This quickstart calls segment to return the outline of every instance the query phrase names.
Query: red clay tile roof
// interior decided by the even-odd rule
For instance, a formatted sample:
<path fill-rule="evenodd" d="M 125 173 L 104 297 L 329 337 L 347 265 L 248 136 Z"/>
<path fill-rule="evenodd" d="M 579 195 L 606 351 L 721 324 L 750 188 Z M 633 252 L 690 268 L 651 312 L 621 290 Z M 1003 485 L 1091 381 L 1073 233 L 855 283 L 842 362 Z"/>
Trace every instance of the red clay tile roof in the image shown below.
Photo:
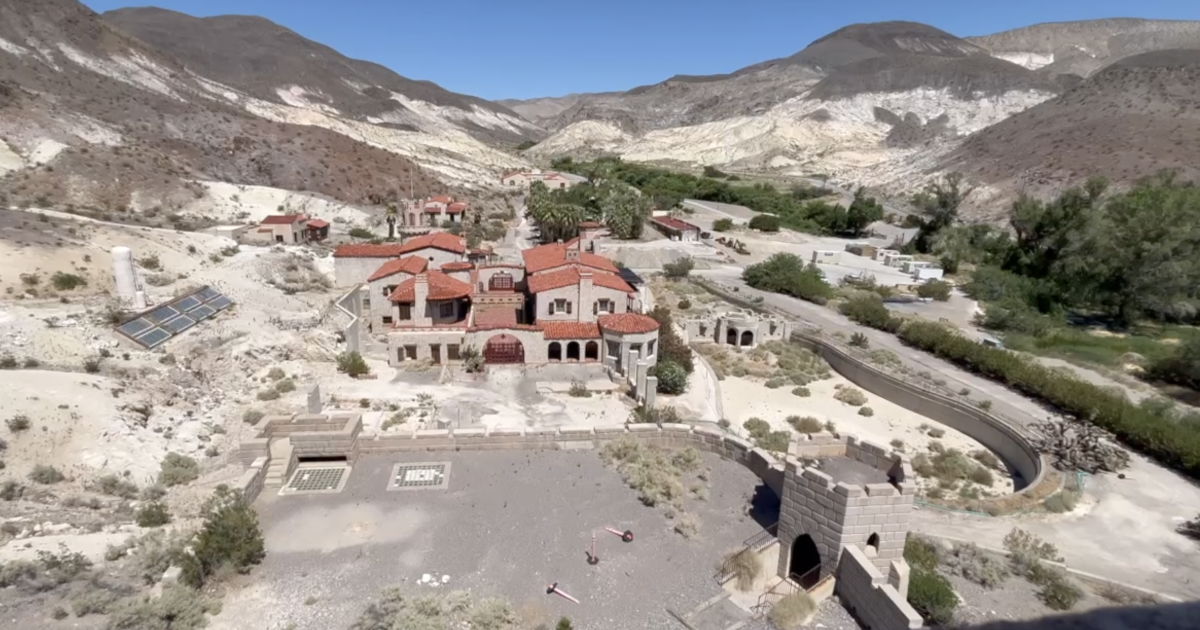
<path fill-rule="evenodd" d="M 581 277 L 579 266 L 572 265 L 559 270 L 549 271 L 528 278 L 527 285 L 531 294 L 563 287 L 579 285 Z M 609 288 L 627 293 L 633 293 L 634 289 L 617 275 L 600 272 L 592 271 L 592 280 L 594 285 Z"/>
<path fill-rule="evenodd" d="M 446 195 L 438 195 L 430 198 L 430 201 L 438 203 L 449 204 L 453 202 L 453 197 Z"/>
<path fill-rule="evenodd" d="M 464 212 L 468 208 L 468 204 L 464 202 L 456 202 L 448 205 L 446 212 L 450 213 L 460 213 Z"/>
<path fill-rule="evenodd" d="M 333 257 L 348 257 L 391 258 L 402 256 L 405 252 L 403 248 L 404 246 L 399 243 L 384 243 L 380 244 L 362 243 L 355 243 L 353 244 L 344 244 L 337 247 L 334 252 Z"/>
<path fill-rule="evenodd" d="M 431 232 L 431 233 L 410 239 L 401 245 L 400 253 L 405 254 L 427 248 L 434 248 L 461 254 L 466 251 L 465 238 L 445 232 Z"/>
<path fill-rule="evenodd" d="M 578 263 L 567 260 L 567 245 L 558 243 L 551 243 L 524 250 L 522 254 L 528 272 L 532 274 L 569 264 L 580 264 L 616 274 L 619 270 L 609 259 L 590 253 L 580 252 Z"/>
<path fill-rule="evenodd" d="M 423 258 L 415 256 L 410 256 L 402 258 L 390 260 L 381 265 L 368 279 L 368 283 L 388 276 L 402 272 L 414 276 L 425 271 L 428 265 L 428 261 Z"/>
<path fill-rule="evenodd" d="M 472 291 L 471 285 L 467 283 L 449 276 L 438 271 L 429 271 L 423 274 L 428 280 L 428 300 L 444 300 L 455 299 L 469 296 Z M 389 297 L 392 302 L 413 302 L 415 298 L 415 286 L 417 277 L 412 277 L 399 284 Z"/>
<path fill-rule="evenodd" d="M 618 333 L 629 334 L 648 333 L 659 329 L 659 324 L 656 320 L 644 314 L 633 313 L 603 314 L 598 319 L 599 324 L 602 329 Z"/>
<path fill-rule="evenodd" d="M 683 231 L 692 230 L 699 231 L 699 227 L 681 220 L 677 218 L 668 216 L 662 216 L 653 218 L 654 222 L 672 229 Z"/>
<path fill-rule="evenodd" d="M 485 310 L 481 312 L 477 311 L 474 318 L 474 325 L 480 327 L 498 327 L 513 326 L 517 325 L 516 309 L 504 307 L 506 308 L 493 308 Z"/>
<path fill-rule="evenodd" d="M 466 261 L 458 261 L 444 264 L 440 267 L 441 271 L 445 272 L 458 271 L 462 271 L 474 269 L 474 264 Z"/>
<path fill-rule="evenodd" d="M 307 220 L 304 215 L 297 214 L 295 215 L 270 215 L 264 218 L 261 222 L 261 224 L 281 224 L 285 225 Z"/>
<path fill-rule="evenodd" d="M 308 227 L 317 228 L 324 228 L 330 225 L 327 221 L 319 219 L 313 219 L 307 222 Z"/>
<path fill-rule="evenodd" d="M 549 340 L 578 339 L 591 339 L 600 338 L 600 330 L 596 323 L 591 322 L 551 321 L 543 321 L 538 324 L 543 333 L 544 339 Z"/>

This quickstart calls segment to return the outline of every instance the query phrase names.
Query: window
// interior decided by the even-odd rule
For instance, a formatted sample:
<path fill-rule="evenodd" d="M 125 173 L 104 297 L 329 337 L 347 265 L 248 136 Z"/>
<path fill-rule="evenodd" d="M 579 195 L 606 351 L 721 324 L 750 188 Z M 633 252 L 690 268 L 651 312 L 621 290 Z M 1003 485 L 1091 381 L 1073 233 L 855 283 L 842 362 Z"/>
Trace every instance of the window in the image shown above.
<path fill-rule="evenodd" d="M 550 305 L 549 310 L 549 314 L 564 313 L 571 314 L 571 302 L 565 299 L 555 299 Z"/>
<path fill-rule="evenodd" d="M 382 294 L 385 298 L 386 297 L 390 296 L 395 289 L 395 285 L 388 285 L 383 287 Z"/>
<path fill-rule="evenodd" d="M 399 304 L 399 320 L 412 320 L 411 305 L 407 304 Z"/>
<path fill-rule="evenodd" d="M 647 356 L 651 356 L 655 354 L 655 346 L 656 344 L 654 340 L 648 342 L 647 347 Z"/>
<path fill-rule="evenodd" d="M 439 305 L 439 316 L 442 318 L 451 318 L 455 316 L 455 303 L 451 302 L 446 302 Z"/>
<path fill-rule="evenodd" d="M 512 275 L 507 272 L 501 272 L 492 276 L 489 281 L 489 290 L 510 290 L 514 288 L 514 283 Z"/>
<path fill-rule="evenodd" d="M 595 302 L 593 306 L 593 314 L 608 313 L 614 313 L 614 302 L 610 299 L 600 299 Z"/>
<path fill-rule="evenodd" d="M 382 323 L 385 324 L 392 324 L 393 322 L 393 317 L 391 316 L 383 316 L 382 319 Z"/>
<path fill-rule="evenodd" d="M 460 348 L 459 344 L 447 344 L 446 347 L 448 360 L 460 360 Z"/>
<path fill-rule="evenodd" d="M 415 360 L 417 357 L 417 345 L 405 345 L 404 350 L 405 358 L 409 360 Z"/>

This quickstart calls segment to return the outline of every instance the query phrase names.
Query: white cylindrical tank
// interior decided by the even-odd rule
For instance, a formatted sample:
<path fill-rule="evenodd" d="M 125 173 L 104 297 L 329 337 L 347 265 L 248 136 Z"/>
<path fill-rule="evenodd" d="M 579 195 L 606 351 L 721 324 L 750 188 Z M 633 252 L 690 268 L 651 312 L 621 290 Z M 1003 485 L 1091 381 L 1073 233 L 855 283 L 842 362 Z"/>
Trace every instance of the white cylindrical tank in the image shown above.
<path fill-rule="evenodd" d="M 146 307 L 144 298 L 139 299 L 138 283 L 131 249 L 123 246 L 112 247 L 111 253 L 113 261 L 113 269 L 117 295 L 122 305 L 138 309 Z"/>

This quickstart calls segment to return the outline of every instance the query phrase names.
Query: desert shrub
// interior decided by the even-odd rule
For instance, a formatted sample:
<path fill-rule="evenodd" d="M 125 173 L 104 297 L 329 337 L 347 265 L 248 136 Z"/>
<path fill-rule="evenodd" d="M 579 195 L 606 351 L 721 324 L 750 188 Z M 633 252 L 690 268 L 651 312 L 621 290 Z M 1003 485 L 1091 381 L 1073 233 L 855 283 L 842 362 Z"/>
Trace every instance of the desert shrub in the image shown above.
<path fill-rule="evenodd" d="M 267 374 L 267 378 L 273 381 L 277 381 L 283 379 L 286 375 L 285 371 L 281 368 L 277 367 L 271 367 Z"/>
<path fill-rule="evenodd" d="M 772 608 L 768 616 L 772 624 L 781 630 L 798 630 L 809 620 L 816 610 L 816 604 L 809 594 L 805 592 L 798 592 L 786 596 L 779 600 Z"/>
<path fill-rule="evenodd" d="M 0 564 L 0 588 L 17 587 L 24 591 L 35 593 L 50 591 L 60 586 L 85 576 L 92 567 L 92 562 L 80 553 L 70 551 L 60 543 L 59 552 L 38 551 L 35 561 L 26 561 L 18 560 Z"/>
<path fill-rule="evenodd" d="M 208 624 L 206 616 L 218 612 L 220 608 L 219 602 L 206 595 L 182 586 L 171 586 L 163 590 L 162 594 L 157 597 L 147 597 L 129 600 L 114 610 L 108 622 L 108 630 L 192 630 L 204 627 Z"/>
<path fill-rule="evenodd" d="M 1044 561 L 1061 562 L 1062 558 L 1058 554 L 1056 547 L 1027 532 L 1015 527 L 1003 540 L 1004 547 L 1009 553 L 1009 562 L 1014 573 L 1023 577 L 1036 584 L 1042 584 L 1053 578 L 1048 576 L 1050 571 L 1042 562 Z"/>
<path fill-rule="evenodd" d="M 64 481 L 65 477 L 59 470 L 52 466 L 37 463 L 28 475 L 29 479 L 35 483 L 46 485 L 58 483 Z"/>
<path fill-rule="evenodd" d="M 672 406 L 658 407 L 648 408 L 643 405 L 639 405 L 631 413 L 627 422 L 632 423 L 646 423 L 653 424 L 678 423 L 682 420 L 677 409 Z"/>
<path fill-rule="evenodd" d="M 339 372 L 345 373 L 352 377 L 355 377 L 367 374 L 370 370 L 362 356 L 357 352 L 343 352 L 337 356 L 337 368 Z"/>
<path fill-rule="evenodd" d="M 929 298 L 938 301 L 945 301 L 949 300 L 951 293 L 951 285 L 945 281 L 939 280 L 931 280 L 922 284 L 917 287 L 917 295 L 922 298 Z"/>
<path fill-rule="evenodd" d="M 666 505 L 678 507 L 686 492 L 680 478 L 683 473 L 695 470 L 698 466 L 699 457 L 674 457 L 668 450 L 646 445 L 635 439 L 627 437 L 607 444 L 601 449 L 600 456 L 608 465 L 614 465 L 626 483 L 638 493 L 640 501 L 647 506 Z"/>
<path fill-rule="evenodd" d="M 87 286 L 87 280 L 83 277 L 78 275 L 59 271 L 54 273 L 51 277 L 51 282 L 55 289 L 60 291 L 71 290 L 80 287 Z"/>
<path fill-rule="evenodd" d="M 486 360 L 478 350 L 471 346 L 465 346 L 460 351 L 460 358 L 462 361 L 465 372 L 470 373 L 481 373 L 485 368 L 486 364 Z"/>
<path fill-rule="evenodd" d="M 151 254 L 138 259 L 138 264 L 147 270 L 156 271 L 161 269 L 161 262 L 157 255 Z"/>
<path fill-rule="evenodd" d="M 16 357 L 9 355 L 0 356 L 0 369 L 14 369 L 18 367 L 19 363 Z"/>
<path fill-rule="evenodd" d="M 780 228 L 780 222 L 779 218 L 773 215 L 765 214 L 760 214 L 755 216 L 749 221 L 748 226 L 752 229 L 767 232 L 778 232 Z"/>
<path fill-rule="evenodd" d="M 733 221 L 729 218 L 721 218 L 714 221 L 712 227 L 713 231 L 720 232 L 726 232 L 733 228 Z"/>
<path fill-rule="evenodd" d="M 865 334 L 860 332 L 855 332 L 851 334 L 848 344 L 852 346 L 861 348 L 865 348 L 869 347 L 869 340 Z"/>
<path fill-rule="evenodd" d="M 802 417 L 793 415 L 786 418 L 787 423 L 792 426 L 794 430 L 800 433 L 809 434 L 820 432 L 823 428 L 823 424 L 819 419 L 810 416 L 806 417 Z"/>
<path fill-rule="evenodd" d="M 907 600 L 928 624 L 938 626 L 947 624 L 953 620 L 954 612 L 958 604 L 958 599 L 948 581 L 942 576 L 932 570 L 914 567 L 911 572 Z"/>
<path fill-rule="evenodd" d="M 264 542 L 256 513 L 241 494 L 222 484 L 205 503 L 201 513 L 205 522 L 191 545 L 191 553 L 181 557 L 182 578 L 186 583 L 198 588 L 217 572 L 226 568 L 245 573 L 265 556 Z"/>
<path fill-rule="evenodd" d="M 658 352 L 660 365 L 667 361 L 672 362 L 681 367 L 689 374 L 694 371 L 694 363 L 691 349 L 674 330 L 672 314 L 670 310 L 661 306 L 653 308 L 649 315 L 659 323 L 659 345 Z"/>
<path fill-rule="evenodd" d="M 272 401 L 280 398 L 280 393 L 274 389 L 263 389 L 256 393 L 256 399 L 260 401 Z"/>
<path fill-rule="evenodd" d="M 99 582 L 95 582 L 88 585 L 86 589 L 71 598 L 71 607 L 76 617 L 82 617 L 91 614 L 108 614 L 113 605 L 122 597 L 123 592 L 131 590 L 127 588 L 113 588 L 114 585 Z"/>
<path fill-rule="evenodd" d="M 474 600 L 469 593 L 461 591 L 435 595 L 411 596 L 399 588 L 391 588 L 384 591 L 379 601 L 371 603 L 351 626 L 350 630 L 374 630 L 397 629 L 430 630 L 448 628 L 470 628 L 474 630 L 516 630 L 520 625 L 517 615 L 506 601 L 493 598 Z M 559 627 L 563 627 L 563 618 L 559 623 Z M 568 620 L 565 629 L 571 627 Z"/>
<path fill-rule="evenodd" d="M 166 505 L 158 501 L 152 501 L 144 504 L 137 510 L 135 518 L 137 523 L 140 527 L 157 527 L 170 523 L 171 517 Z"/>
<path fill-rule="evenodd" d="M 975 467 L 968 475 L 968 479 L 977 484 L 985 486 L 989 486 L 993 484 L 994 480 L 992 473 L 987 468 L 981 467 Z"/>
<path fill-rule="evenodd" d="M 751 438 L 756 439 L 764 437 L 771 432 L 770 426 L 766 421 L 756 417 L 752 417 L 743 423 L 743 426 L 747 431 Z"/>
<path fill-rule="evenodd" d="M 1003 470 L 1003 465 L 999 459 L 992 453 L 986 450 L 981 449 L 970 452 L 971 457 L 984 466 L 991 469 L 999 470 Z"/>
<path fill-rule="evenodd" d="M 772 431 L 767 434 L 755 440 L 758 447 L 777 453 L 782 453 L 787 451 L 790 443 L 791 435 L 786 431 Z"/>
<path fill-rule="evenodd" d="M 1060 571 L 1054 573 L 1055 577 L 1047 580 L 1038 593 L 1039 598 L 1049 609 L 1061 611 L 1072 609 L 1083 596 L 1081 589 L 1076 586 Z"/>
<path fill-rule="evenodd" d="M 1130 401 L 1123 395 L 1078 379 L 1059 370 L 1048 368 L 1012 352 L 974 342 L 934 322 L 913 321 L 901 329 L 900 336 L 905 343 L 931 353 L 1032 396 L 1062 411 L 1112 432 L 1123 443 L 1139 450 L 1162 463 L 1181 471 L 1195 479 L 1200 477 L 1200 431 L 1196 431 L 1194 421 L 1182 421 L 1167 410 L 1140 406 Z"/>
<path fill-rule="evenodd" d="M 680 310 L 687 310 L 691 308 L 692 304 L 687 298 L 682 298 L 677 304 L 677 308 Z"/>
<path fill-rule="evenodd" d="M 945 436 L 945 430 L 937 427 L 928 428 L 927 435 L 933 438 L 937 439 L 941 438 Z"/>
<path fill-rule="evenodd" d="M 834 398 L 839 401 L 852 406 L 861 406 L 866 404 L 868 400 L 865 394 L 857 388 L 847 386 L 841 388 L 835 393 Z"/>
<path fill-rule="evenodd" d="M 348 234 L 351 238 L 360 239 L 371 239 L 375 238 L 375 234 L 371 230 L 360 227 L 355 227 L 349 230 Z"/>
<path fill-rule="evenodd" d="M 296 388 L 294 381 L 289 378 L 285 378 L 276 382 L 273 389 L 280 394 L 287 393 L 294 391 Z"/>
<path fill-rule="evenodd" d="M 13 480 L 6 480 L 0 484 L 0 499 L 7 501 L 13 501 L 22 497 L 26 488 L 21 484 Z"/>
<path fill-rule="evenodd" d="M 747 592 L 753 587 L 754 582 L 762 571 L 763 566 L 761 558 L 748 548 L 743 549 L 726 554 L 719 567 L 718 572 L 724 575 L 732 575 L 736 586 L 740 591 Z"/>
<path fill-rule="evenodd" d="M 137 485 L 114 474 L 109 474 L 98 478 L 94 484 L 94 489 L 106 495 L 115 496 L 126 499 L 132 499 L 136 497 L 138 493 L 138 489 Z"/>
<path fill-rule="evenodd" d="M 685 257 L 676 261 L 668 263 L 664 263 L 662 267 L 664 276 L 669 279 L 681 279 L 686 278 L 693 269 L 695 265 L 693 260 L 689 257 Z"/>
<path fill-rule="evenodd" d="M 251 424 L 257 424 L 265 415 L 263 411 L 256 409 L 248 409 L 243 412 L 242 419 L 244 423 Z"/>
<path fill-rule="evenodd" d="M 1008 568 L 1003 560 L 983 551 L 973 543 L 955 545 L 941 560 L 943 566 L 951 573 L 990 589 L 998 587 L 1009 575 Z"/>
<path fill-rule="evenodd" d="M 56 606 L 51 613 L 51 617 L 56 620 L 60 620 L 64 619 L 70 615 L 70 613 L 66 609 L 61 606 Z"/>
<path fill-rule="evenodd" d="M 15 433 L 27 430 L 31 427 L 31 422 L 28 416 L 23 414 L 18 414 L 11 417 L 6 420 L 6 425 L 10 431 Z"/>
<path fill-rule="evenodd" d="M 194 458 L 171 452 L 167 454 L 160 465 L 160 471 L 157 482 L 167 487 L 189 483 L 199 478 L 199 465 Z"/>
<path fill-rule="evenodd" d="M 673 531 L 682 536 L 689 539 L 695 537 L 699 531 L 699 521 L 697 517 L 689 513 L 681 513 L 676 519 L 673 527 Z"/>
<path fill-rule="evenodd" d="M 572 622 L 566 617 L 560 618 L 555 627 L 555 630 L 574 630 Z"/>
<path fill-rule="evenodd" d="M 569 396 L 579 398 L 591 397 L 591 392 L 589 391 L 584 383 L 578 380 L 573 380 L 568 391 Z"/>
<path fill-rule="evenodd" d="M 683 367 L 671 360 L 663 360 L 654 367 L 654 374 L 657 378 L 657 392 L 667 394 L 681 394 L 686 390 L 688 381 L 688 373 Z"/>
<path fill-rule="evenodd" d="M 898 322 L 887 309 L 878 295 L 871 293 L 861 293 L 842 303 L 839 307 L 839 311 L 851 320 L 863 325 L 890 332 L 896 330 Z"/>
<path fill-rule="evenodd" d="M 833 288 L 829 286 L 819 268 L 811 264 L 806 265 L 802 259 L 792 254 L 780 253 L 772 256 L 764 262 L 749 266 L 743 271 L 743 279 L 749 286 L 762 290 L 786 294 L 819 304 L 824 304 L 834 293 Z"/>
<path fill-rule="evenodd" d="M 1176 530 L 1179 533 L 1184 536 L 1200 542 L 1200 515 L 1197 515 L 1196 517 L 1179 525 Z"/>
<path fill-rule="evenodd" d="M 92 358 L 85 359 L 82 365 L 83 368 L 86 373 L 94 374 L 100 372 L 101 362 L 101 357 L 90 357 Z"/>
<path fill-rule="evenodd" d="M 1194 390 L 1200 390 L 1200 337 L 1192 337 L 1181 344 L 1169 354 L 1151 363 L 1147 370 L 1147 377 L 1188 387 Z"/>
<path fill-rule="evenodd" d="M 863 406 L 857 411 L 858 415 L 866 417 L 870 417 L 874 415 L 874 411 L 871 407 Z"/>
<path fill-rule="evenodd" d="M 799 397 L 807 397 L 811 396 L 811 390 L 807 387 L 799 386 L 792 389 L 791 393 Z"/>
<path fill-rule="evenodd" d="M 935 544 L 924 538 L 910 533 L 906 538 L 903 554 L 904 559 L 913 567 L 932 571 L 936 569 L 940 561 L 938 550 Z"/>

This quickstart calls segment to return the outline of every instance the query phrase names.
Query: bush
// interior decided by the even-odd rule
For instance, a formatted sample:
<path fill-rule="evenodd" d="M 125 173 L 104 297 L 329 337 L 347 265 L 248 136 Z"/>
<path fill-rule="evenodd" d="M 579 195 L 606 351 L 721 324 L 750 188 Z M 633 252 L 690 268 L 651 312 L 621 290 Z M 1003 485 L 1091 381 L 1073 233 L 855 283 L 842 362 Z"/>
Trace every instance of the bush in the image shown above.
<path fill-rule="evenodd" d="M 1045 367 L 1007 350 L 985 346 L 970 340 L 934 322 L 911 321 L 900 330 L 900 337 L 904 342 L 1012 387 L 1057 409 L 1112 432 L 1119 440 L 1151 457 L 1196 479 L 1200 479 L 1200 435 L 1194 420 L 1179 420 L 1168 410 L 1140 406 L 1131 402 L 1122 394 L 1086 382 L 1055 369 Z"/>
<path fill-rule="evenodd" d="M 573 380 L 568 391 L 569 396 L 573 397 L 582 398 L 590 397 L 591 393 L 587 388 L 585 384 L 578 380 Z"/>
<path fill-rule="evenodd" d="M 41 464 L 37 464 L 31 471 L 28 476 L 30 480 L 36 483 L 46 485 L 55 484 L 65 480 L 65 476 L 58 470 L 52 466 Z"/>
<path fill-rule="evenodd" d="M 772 608 L 768 616 L 772 624 L 780 630 L 798 630 L 812 617 L 816 610 L 816 604 L 807 592 L 797 592 L 786 596 L 779 600 Z"/>
<path fill-rule="evenodd" d="M 1178 526 L 1176 531 L 1184 536 L 1200 542 L 1200 515 L 1197 515 L 1196 517 Z"/>
<path fill-rule="evenodd" d="M 757 446 L 766 450 L 777 453 L 783 453 L 787 451 L 790 444 L 791 436 L 789 432 L 785 431 L 772 431 L 762 437 L 756 439 Z"/>
<path fill-rule="evenodd" d="M 936 569 L 940 561 L 937 548 L 934 543 L 918 535 L 910 534 L 906 538 L 903 554 L 904 559 L 914 568 L 919 568 L 932 571 Z"/>
<path fill-rule="evenodd" d="M 161 269 L 161 263 L 157 255 L 152 254 L 138 259 L 138 264 L 147 270 L 156 271 Z"/>
<path fill-rule="evenodd" d="M 172 452 L 166 455 L 160 466 L 160 473 L 158 477 L 158 483 L 168 487 L 190 483 L 199 477 L 199 466 L 195 459 Z"/>
<path fill-rule="evenodd" d="M 745 428 L 752 439 L 758 439 L 764 437 L 771 432 L 770 426 L 766 421 L 756 417 L 752 417 L 743 423 L 743 428 Z"/>
<path fill-rule="evenodd" d="M 669 360 L 664 360 L 656 365 L 654 369 L 654 375 L 657 379 L 657 392 L 665 394 L 681 394 L 686 390 L 689 376 L 686 370 L 678 364 Z"/>
<path fill-rule="evenodd" d="M 868 400 L 865 394 L 860 390 L 853 387 L 846 386 L 837 390 L 834 396 L 836 400 L 852 406 L 861 406 L 866 404 Z"/>
<path fill-rule="evenodd" d="M 1170 354 L 1152 363 L 1147 370 L 1147 376 L 1150 378 L 1180 385 L 1196 390 L 1200 390 L 1200 335 L 1187 340 L 1178 347 Z"/>
<path fill-rule="evenodd" d="M 860 332 L 854 332 L 850 337 L 849 344 L 854 347 L 865 348 L 869 347 L 869 340 L 866 335 Z"/>
<path fill-rule="evenodd" d="M 1083 594 L 1081 590 L 1067 579 L 1063 572 L 1054 572 L 1056 577 L 1048 579 L 1045 584 L 1038 593 L 1039 599 L 1050 609 L 1059 611 L 1070 610 L 1082 598 Z"/>
<path fill-rule="evenodd" d="M 263 411 L 256 409 L 248 409 L 243 412 L 242 419 L 244 423 L 251 424 L 257 424 L 265 415 Z"/>
<path fill-rule="evenodd" d="M 418 629 L 422 630 L 470 628 L 474 630 L 515 630 L 520 627 L 517 616 L 508 603 L 498 599 L 473 600 L 470 594 L 459 591 L 434 595 L 412 596 L 399 588 L 392 588 L 385 591 L 380 601 L 370 604 L 354 623 L 350 626 L 351 630 Z M 571 630 L 570 622 L 564 618 L 558 622 L 558 630 Z"/>
<path fill-rule="evenodd" d="M 100 477 L 94 484 L 95 490 L 104 494 L 112 496 L 116 496 L 125 499 L 132 499 L 136 497 L 138 493 L 138 489 L 137 485 L 114 474 L 110 474 Z"/>
<path fill-rule="evenodd" d="M 1003 560 L 983 551 L 973 543 L 955 544 L 951 551 L 942 559 L 943 564 L 949 572 L 989 589 L 996 588 L 1009 576 L 1009 572 Z"/>
<path fill-rule="evenodd" d="M 922 298 L 930 298 L 937 301 L 948 301 L 951 294 L 951 285 L 945 281 L 939 280 L 931 280 L 922 284 L 917 287 L 917 295 Z"/>
<path fill-rule="evenodd" d="M 646 445 L 630 436 L 606 444 L 601 450 L 600 456 L 607 463 L 615 466 L 625 482 L 638 493 L 639 500 L 646 506 L 665 505 L 679 507 L 686 493 L 680 478 L 681 474 L 697 469 L 699 460 L 698 454 L 680 457 L 687 449 L 674 454 L 665 449 Z"/>
<path fill-rule="evenodd" d="M 767 232 L 778 232 L 780 228 L 780 221 L 778 217 L 770 214 L 758 214 L 749 221 L 748 226 L 752 229 Z"/>
<path fill-rule="evenodd" d="M 811 396 L 811 392 L 808 387 L 799 386 L 792 389 L 791 393 L 799 397 L 807 397 Z"/>
<path fill-rule="evenodd" d="M 800 433 L 809 434 L 820 432 L 823 428 L 823 423 L 818 419 L 814 417 L 802 417 L 793 415 L 786 418 L 787 423 L 792 426 L 794 430 Z"/>
<path fill-rule="evenodd" d="M 479 373 L 483 372 L 486 366 L 486 360 L 478 350 L 471 346 L 465 346 L 460 351 L 460 359 L 462 360 L 464 369 L 466 373 Z"/>
<path fill-rule="evenodd" d="M 792 254 L 780 253 L 772 256 L 764 262 L 749 266 L 743 272 L 743 279 L 749 286 L 762 290 L 786 294 L 819 304 L 824 304 L 834 293 L 833 288 L 826 283 L 822 272 L 814 265 L 804 263 L 802 259 Z"/>
<path fill-rule="evenodd" d="M 360 239 L 367 239 L 367 240 L 375 238 L 375 234 L 371 230 L 360 227 L 354 227 L 347 233 L 351 238 Z"/>
<path fill-rule="evenodd" d="M 685 538 L 690 539 L 696 536 L 699 530 L 699 519 L 692 514 L 688 513 L 683 513 L 678 516 L 673 527 L 673 531 Z"/>
<path fill-rule="evenodd" d="M 286 378 L 276 382 L 273 389 L 280 394 L 292 392 L 296 389 L 295 383 L 290 379 Z"/>
<path fill-rule="evenodd" d="M 164 589 L 160 596 L 129 600 L 115 610 L 109 619 L 107 627 L 111 630 L 193 630 L 205 627 L 207 623 L 207 615 L 214 614 L 220 610 L 220 604 L 208 596 L 181 586 L 176 585 Z"/>
<path fill-rule="evenodd" d="M 11 355 L 4 355 L 0 357 L 0 369 L 15 369 L 19 364 L 17 359 Z"/>
<path fill-rule="evenodd" d="M 206 502 L 202 510 L 204 524 L 191 546 L 191 554 L 184 555 L 181 560 L 183 581 L 195 588 L 203 586 L 209 578 L 226 567 L 243 574 L 265 557 L 264 542 L 256 514 L 241 495 L 222 484 Z"/>
<path fill-rule="evenodd" d="M 685 298 L 680 300 L 677 304 L 677 309 L 682 310 L 686 310 L 690 309 L 692 305 L 690 300 Z"/>
<path fill-rule="evenodd" d="M 713 221 L 712 230 L 716 232 L 726 232 L 733 228 L 733 221 L 729 218 L 723 218 Z"/>
<path fill-rule="evenodd" d="M 59 271 L 54 273 L 51 278 L 51 282 L 55 289 L 62 291 L 69 290 L 88 285 L 87 280 L 81 276 L 74 274 L 67 273 Z"/>
<path fill-rule="evenodd" d="M 24 493 L 25 487 L 21 484 L 13 480 L 6 480 L 0 484 L 0 499 L 7 501 L 14 501 L 22 497 Z"/>
<path fill-rule="evenodd" d="M 723 575 L 732 575 L 735 580 L 735 585 L 740 591 L 747 592 L 752 588 L 763 567 L 761 558 L 747 547 L 743 549 L 726 554 L 717 571 Z"/>
<path fill-rule="evenodd" d="M 100 371 L 101 363 L 100 357 L 93 357 L 91 358 L 85 359 L 82 365 L 85 372 L 92 374 L 98 373 Z"/>
<path fill-rule="evenodd" d="M 23 414 L 17 414 L 6 420 L 6 425 L 11 432 L 15 433 L 24 431 L 30 428 L 31 424 L 29 417 Z"/>
<path fill-rule="evenodd" d="M 953 620 L 955 610 L 958 604 L 958 599 L 948 581 L 943 577 L 932 570 L 915 567 L 911 570 L 907 600 L 928 624 L 938 626 L 948 624 Z"/>
<path fill-rule="evenodd" d="M 141 527 L 145 527 L 149 528 L 162 526 L 170 522 L 171 517 L 167 508 L 163 503 L 156 501 L 152 501 L 146 503 L 139 508 L 135 516 L 137 524 Z"/>
<path fill-rule="evenodd" d="M 337 368 L 339 372 L 345 373 L 352 377 L 356 377 L 367 374 L 371 371 L 359 352 L 342 352 L 337 357 Z"/>
<path fill-rule="evenodd" d="M 689 257 L 685 257 L 673 262 L 663 264 L 663 270 L 665 278 L 674 279 L 682 279 L 687 277 L 694 268 L 694 261 Z"/>
<path fill-rule="evenodd" d="M 280 398 L 280 393 L 273 388 L 259 391 L 256 395 L 257 400 L 262 401 L 272 401 Z"/>
<path fill-rule="evenodd" d="M 874 414 L 873 408 L 865 406 L 859 409 L 857 413 L 861 416 L 868 417 L 872 417 Z"/>
<path fill-rule="evenodd" d="M 659 365 L 665 362 L 672 362 L 681 367 L 689 374 L 694 371 L 694 363 L 691 349 L 675 332 L 671 313 L 669 309 L 658 306 L 653 309 L 649 315 L 659 323 Z"/>
<path fill-rule="evenodd" d="M 884 305 L 881 298 L 877 294 L 860 293 L 840 305 L 839 309 L 841 313 L 856 323 L 874 328 L 891 332 L 897 329 L 898 322 Z"/>

